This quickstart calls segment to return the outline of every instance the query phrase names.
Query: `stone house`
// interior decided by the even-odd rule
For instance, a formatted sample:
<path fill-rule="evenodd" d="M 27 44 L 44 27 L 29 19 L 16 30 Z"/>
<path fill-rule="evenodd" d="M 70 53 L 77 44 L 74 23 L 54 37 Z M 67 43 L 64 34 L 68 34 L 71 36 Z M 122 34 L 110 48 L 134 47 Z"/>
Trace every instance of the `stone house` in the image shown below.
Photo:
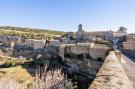
<path fill-rule="evenodd" d="M 126 42 L 123 42 L 123 49 L 130 50 L 135 50 L 135 34 L 130 34 L 126 35 Z"/>
<path fill-rule="evenodd" d="M 54 46 L 58 47 L 60 45 L 60 41 L 58 40 L 50 40 L 49 43 L 50 46 Z"/>
<path fill-rule="evenodd" d="M 89 52 L 89 54 L 91 57 L 96 59 L 99 58 L 105 59 L 106 55 L 108 51 L 106 51 L 110 49 L 106 46 L 104 45 L 95 45 L 92 47 L 91 48 Z"/>
<path fill-rule="evenodd" d="M 80 24 L 78 27 L 78 31 L 76 33 L 76 38 L 77 42 L 93 41 L 98 40 L 97 38 L 98 38 L 102 40 L 112 40 L 113 38 L 120 37 L 128 35 L 127 34 L 126 30 L 128 30 L 126 28 L 122 27 L 119 28 L 118 31 L 110 31 L 112 30 L 108 31 L 102 31 L 90 32 L 86 32 L 82 29 L 82 25 Z"/>
<path fill-rule="evenodd" d="M 34 40 L 33 44 L 33 48 L 36 50 L 37 49 L 44 48 L 45 46 L 45 42 L 47 41 L 43 40 Z"/>
<path fill-rule="evenodd" d="M 74 38 L 73 34 L 75 33 L 71 32 L 68 32 L 67 34 L 67 38 L 71 40 Z"/>
<path fill-rule="evenodd" d="M 25 41 L 24 45 L 26 46 L 33 47 L 34 39 L 25 39 Z"/>
<path fill-rule="evenodd" d="M 36 50 L 37 49 L 44 48 L 45 47 L 45 43 L 46 41 L 45 40 L 41 40 L 29 39 L 25 39 L 25 44 L 24 42 L 25 46 L 32 47 Z"/>

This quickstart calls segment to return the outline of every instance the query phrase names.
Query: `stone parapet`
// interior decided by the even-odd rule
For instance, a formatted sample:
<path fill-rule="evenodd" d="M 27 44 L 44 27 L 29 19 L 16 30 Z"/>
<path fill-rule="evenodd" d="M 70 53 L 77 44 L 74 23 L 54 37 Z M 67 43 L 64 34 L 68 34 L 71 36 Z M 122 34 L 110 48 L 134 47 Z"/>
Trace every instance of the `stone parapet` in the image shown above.
<path fill-rule="evenodd" d="M 134 89 L 124 70 L 121 65 L 119 61 L 117 56 L 116 55 L 114 51 L 111 51 L 105 60 L 98 72 L 95 79 L 94 80 L 91 84 L 89 88 L 90 89 Z"/>

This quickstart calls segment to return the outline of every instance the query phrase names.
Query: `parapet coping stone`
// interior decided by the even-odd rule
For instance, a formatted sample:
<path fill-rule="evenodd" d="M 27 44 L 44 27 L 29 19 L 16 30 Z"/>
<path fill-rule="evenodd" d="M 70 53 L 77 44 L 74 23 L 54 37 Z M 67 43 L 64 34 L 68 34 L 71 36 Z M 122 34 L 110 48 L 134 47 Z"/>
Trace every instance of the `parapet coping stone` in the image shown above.
<path fill-rule="evenodd" d="M 95 79 L 94 80 L 91 84 L 88 89 L 134 89 L 132 83 L 131 85 L 131 81 L 128 78 L 123 68 L 120 63 L 115 54 L 115 51 L 111 51 L 107 57 L 106 58 L 104 62 L 98 72 Z"/>

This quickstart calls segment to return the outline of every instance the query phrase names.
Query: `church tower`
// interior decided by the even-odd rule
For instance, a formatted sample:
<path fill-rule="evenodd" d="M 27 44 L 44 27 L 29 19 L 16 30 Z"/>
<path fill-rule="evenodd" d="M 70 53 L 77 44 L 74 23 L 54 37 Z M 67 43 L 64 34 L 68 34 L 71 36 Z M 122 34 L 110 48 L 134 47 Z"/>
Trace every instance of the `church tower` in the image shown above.
<path fill-rule="evenodd" d="M 82 28 L 82 24 L 79 24 L 78 26 L 78 30 L 76 34 L 76 38 L 77 42 L 83 41 L 83 38 L 84 32 Z"/>
<path fill-rule="evenodd" d="M 78 31 L 82 31 L 82 24 L 79 24 L 78 27 Z"/>

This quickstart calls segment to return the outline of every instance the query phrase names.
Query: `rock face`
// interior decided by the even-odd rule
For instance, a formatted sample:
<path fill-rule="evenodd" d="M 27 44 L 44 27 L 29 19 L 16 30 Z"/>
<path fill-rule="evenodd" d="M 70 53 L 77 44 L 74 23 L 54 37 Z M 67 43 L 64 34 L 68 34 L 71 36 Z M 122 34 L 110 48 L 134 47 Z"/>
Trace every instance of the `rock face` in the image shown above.
<path fill-rule="evenodd" d="M 95 79 L 90 86 L 89 89 L 133 89 L 133 87 L 130 82 L 124 70 L 119 62 L 118 58 L 116 57 L 115 52 L 110 52 L 110 53 L 105 60 L 103 64 L 99 70 L 99 72 L 97 74 Z"/>

